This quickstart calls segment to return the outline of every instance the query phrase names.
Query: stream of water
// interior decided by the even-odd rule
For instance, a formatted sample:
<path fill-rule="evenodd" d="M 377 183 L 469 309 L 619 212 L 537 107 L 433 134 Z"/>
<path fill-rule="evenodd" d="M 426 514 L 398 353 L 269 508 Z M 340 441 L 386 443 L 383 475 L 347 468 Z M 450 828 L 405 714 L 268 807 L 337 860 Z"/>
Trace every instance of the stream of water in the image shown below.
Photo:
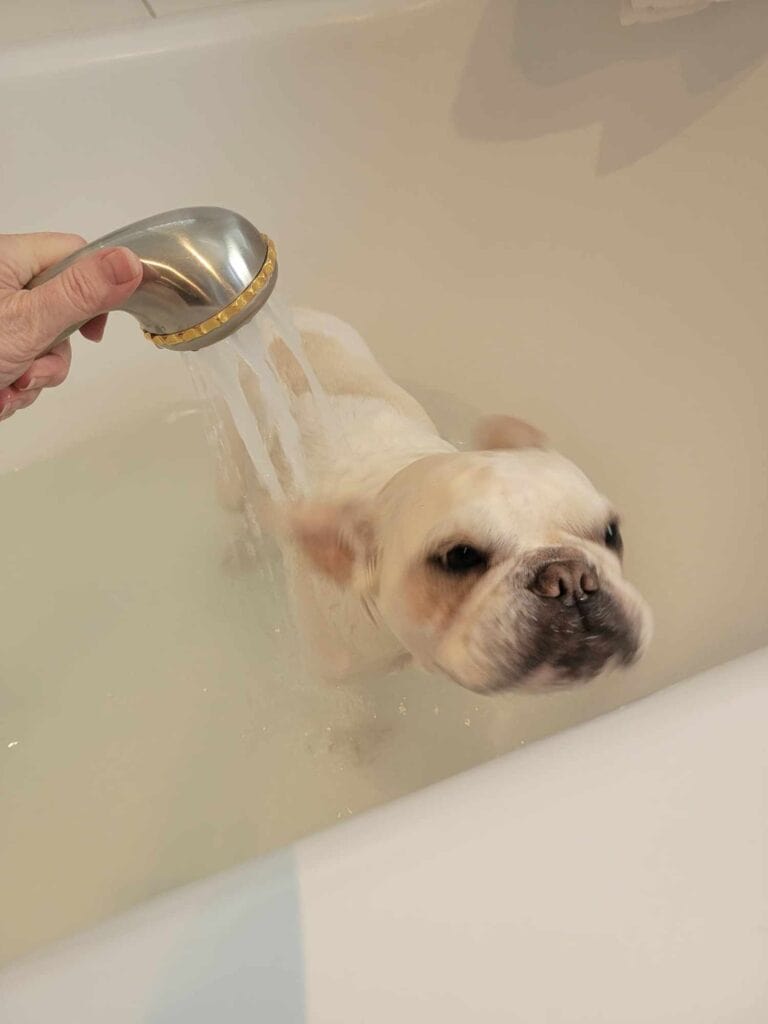
<path fill-rule="evenodd" d="M 199 393 L 211 409 L 211 429 L 218 457 L 223 458 L 221 439 L 222 424 L 216 420 L 222 399 L 247 452 L 259 483 L 275 503 L 307 494 L 307 475 L 299 429 L 283 384 L 270 358 L 270 344 L 277 336 L 283 340 L 306 376 L 313 398 L 332 426 L 326 397 L 311 365 L 305 357 L 300 337 L 290 312 L 273 296 L 254 319 L 229 338 L 194 353 L 184 354 Z M 246 395 L 239 369 L 241 363 L 252 370 L 258 383 L 260 402 L 265 420 L 260 425 Z M 288 465 L 287 483 L 279 479 L 271 458 L 266 437 L 272 434 L 278 437 L 282 453 Z"/>

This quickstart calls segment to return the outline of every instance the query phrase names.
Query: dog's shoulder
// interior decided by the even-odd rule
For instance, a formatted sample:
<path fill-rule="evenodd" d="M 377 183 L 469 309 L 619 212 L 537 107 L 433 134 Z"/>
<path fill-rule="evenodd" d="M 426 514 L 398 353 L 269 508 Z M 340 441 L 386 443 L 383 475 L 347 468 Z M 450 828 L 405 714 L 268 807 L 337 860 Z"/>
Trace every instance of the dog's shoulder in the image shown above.
<path fill-rule="evenodd" d="M 302 339 L 303 350 L 326 395 L 331 398 L 372 399 L 390 406 L 394 412 L 436 434 L 434 425 L 422 406 L 406 391 L 393 381 L 381 366 L 360 334 L 351 326 L 335 316 L 308 310 L 297 310 L 294 314 L 294 321 Z"/>

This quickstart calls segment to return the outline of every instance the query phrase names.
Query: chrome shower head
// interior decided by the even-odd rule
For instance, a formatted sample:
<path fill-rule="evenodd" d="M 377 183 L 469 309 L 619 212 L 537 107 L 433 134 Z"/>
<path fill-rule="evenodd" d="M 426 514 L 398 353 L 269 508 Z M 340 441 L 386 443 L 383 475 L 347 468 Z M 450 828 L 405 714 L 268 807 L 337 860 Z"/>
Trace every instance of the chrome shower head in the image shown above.
<path fill-rule="evenodd" d="M 277 258 L 272 242 L 243 217 L 229 210 L 213 207 L 195 207 L 174 210 L 151 217 L 117 230 L 87 245 L 32 280 L 26 287 L 32 288 L 44 283 L 80 259 L 99 249 L 124 245 L 138 256 L 144 267 L 143 281 L 132 295 L 119 307 L 137 319 L 146 337 L 158 347 L 179 350 L 196 350 L 228 336 L 248 322 L 268 300 L 277 279 Z M 53 344 L 58 343 L 87 321 L 70 326 Z"/>

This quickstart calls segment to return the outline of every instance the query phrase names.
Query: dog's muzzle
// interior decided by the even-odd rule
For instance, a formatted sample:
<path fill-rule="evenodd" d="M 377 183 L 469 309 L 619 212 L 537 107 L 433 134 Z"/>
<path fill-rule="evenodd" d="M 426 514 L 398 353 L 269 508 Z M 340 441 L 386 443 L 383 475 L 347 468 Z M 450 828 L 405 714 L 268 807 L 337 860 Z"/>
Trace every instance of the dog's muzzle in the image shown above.
<path fill-rule="evenodd" d="M 544 687 L 539 681 L 537 688 L 552 687 L 591 679 L 611 664 L 626 665 L 634 661 L 640 652 L 640 631 L 621 598 L 601 577 L 598 569 L 579 553 L 570 551 L 553 553 L 527 564 L 510 586 L 507 597 L 515 612 L 510 617 L 510 633 L 501 639 L 496 635 L 494 644 L 495 690 L 518 688 L 534 677 L 548 680 Z"/>

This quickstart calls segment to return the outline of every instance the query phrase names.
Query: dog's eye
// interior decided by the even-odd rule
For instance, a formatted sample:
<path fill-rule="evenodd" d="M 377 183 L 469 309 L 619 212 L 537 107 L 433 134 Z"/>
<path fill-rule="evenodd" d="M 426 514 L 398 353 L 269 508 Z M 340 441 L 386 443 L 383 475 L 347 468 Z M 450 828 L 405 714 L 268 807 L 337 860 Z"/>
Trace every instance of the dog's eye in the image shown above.
<path fill-rule="evenodd" d="M 609 549 L 621 556 L 623 549 L 623 542 L 618 522 L 612 520 L 606 528 L 604 536 L 604 543 Z"/>
<path fill-rule="evenodd" d="M 463 574 L 488 568 L 488 556 L 483 552 L 472 546 L 461 544 L 453 547 L 443 554 L 435 557 L 433 561 L 443 570 L 452 574 Z"/>

